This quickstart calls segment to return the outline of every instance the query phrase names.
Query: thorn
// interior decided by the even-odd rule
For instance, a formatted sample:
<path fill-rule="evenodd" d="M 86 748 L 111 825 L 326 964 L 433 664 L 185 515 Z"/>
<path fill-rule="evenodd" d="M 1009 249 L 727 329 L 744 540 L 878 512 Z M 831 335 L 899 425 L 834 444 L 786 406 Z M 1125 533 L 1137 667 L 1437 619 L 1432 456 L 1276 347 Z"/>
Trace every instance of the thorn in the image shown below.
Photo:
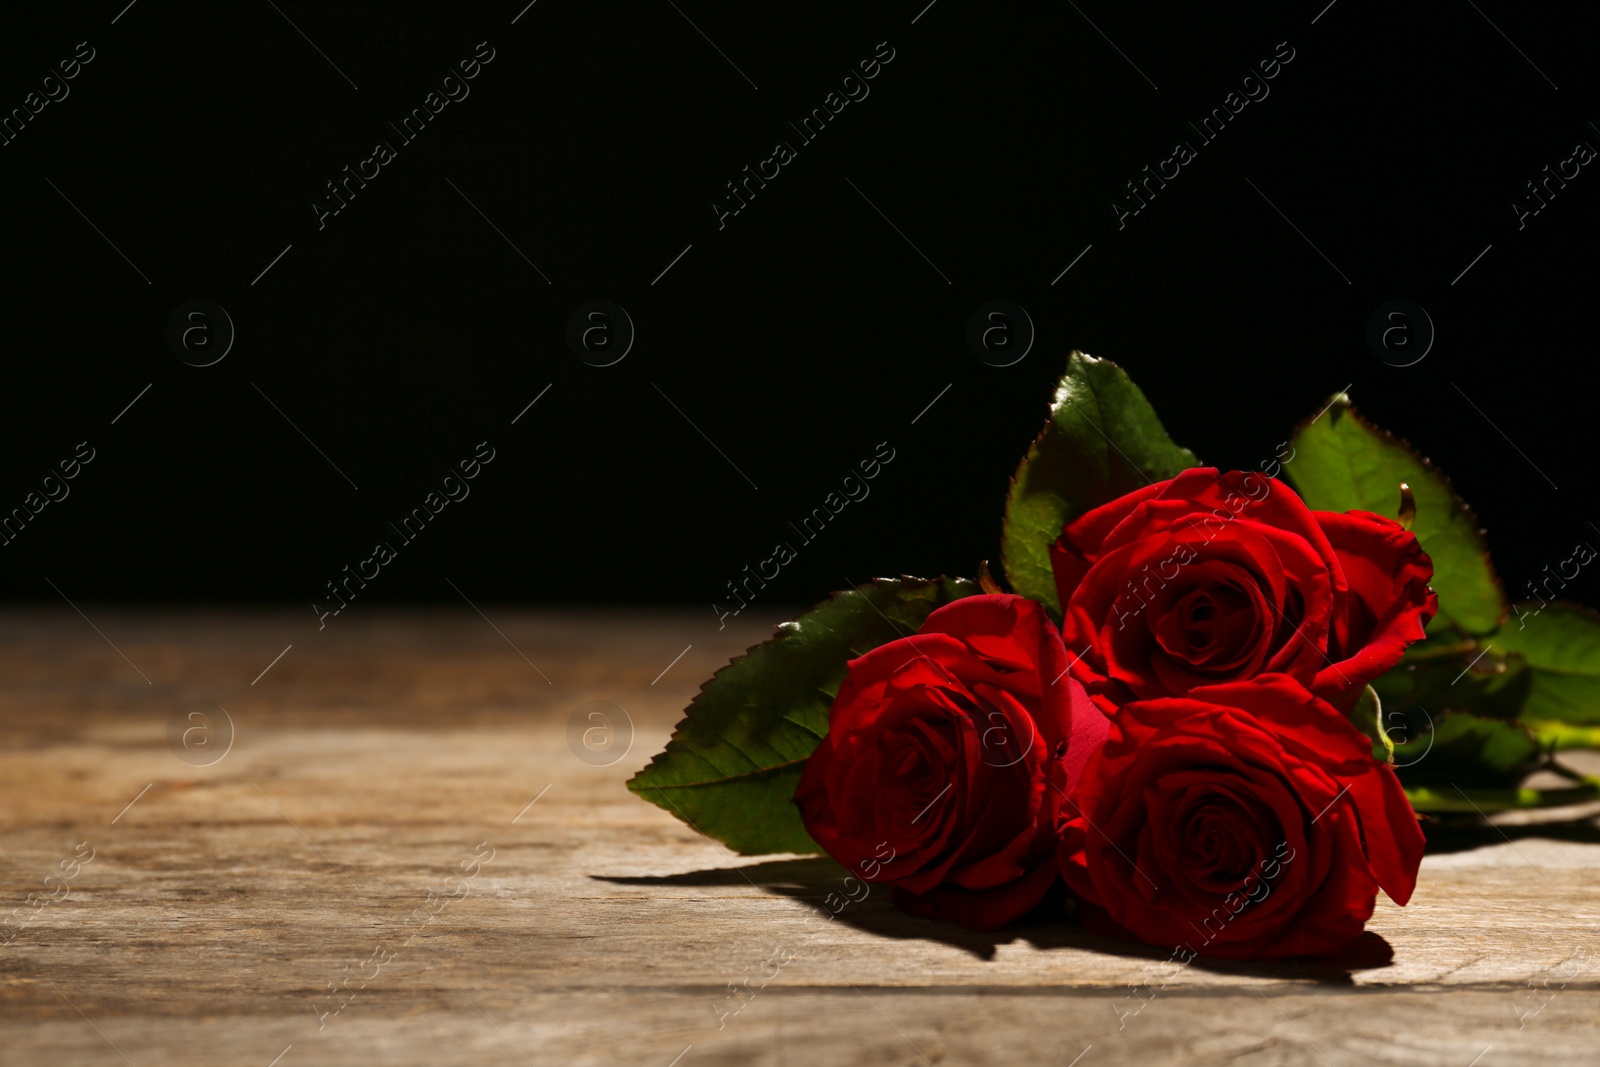
<path fill-rule="evenodd" d="M 1411 531 L 1414 525 L 1417 509 L 1416 499 L 1413 491 L 1407 483 L 1401 482 L 1399 486 L 1401 500 L 1399 509 L 1398 518 L 1399 523 L 1407 531 Z"/>
<path fill-rule="evenodd" d="M 989 571 L 989 560 L 984 560 L 979 563 L 978 574 L 979 585 L 985 594 L 1002 594 L 1004 591 Z"/>

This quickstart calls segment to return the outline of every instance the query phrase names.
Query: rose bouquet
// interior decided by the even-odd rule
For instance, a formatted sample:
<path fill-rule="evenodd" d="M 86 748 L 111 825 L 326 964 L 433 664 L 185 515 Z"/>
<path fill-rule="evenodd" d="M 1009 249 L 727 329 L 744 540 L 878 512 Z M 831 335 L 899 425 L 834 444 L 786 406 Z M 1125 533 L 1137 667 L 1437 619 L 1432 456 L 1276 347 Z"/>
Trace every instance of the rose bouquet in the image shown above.
<path fill-rule="evenodd" d="M 1530 583 L 1531 601 L 1508 603 L 1474 516 L 1432 464 L 1362 419 L 1340 393 L 1250 472 L 1209 469 L 1169 438 L 1142 393 L 1116 365 L 1073 352 L 1042 431 L 1017 469 L 1006 503 L 1001 542 L 1005 591 L 983 563 L 977 579 L 881 579 L 834 595 L 716 674 L 693 700 L 667 747 L 628 787 L 743 854 L 825 851 L 865 882 L 887 886 L 903 911 L 976 929 L 994 929 L 1040 907 L 1062 885 L 1084 923 L 1192 954 L 1273 959 L 1337 952 L 1361 932 L 1381 890 L 1402 906 L 1412 895 L 1425 843 L 1418 813 L 1484 813 L 1600 799 L 1600 782 L 1562 766 L 1559 750 L 1600 746 L 1600 618 Z M 1542 769 L 1569 780 L 1564 788 L 1526 789 L 1524 779 Z"/>

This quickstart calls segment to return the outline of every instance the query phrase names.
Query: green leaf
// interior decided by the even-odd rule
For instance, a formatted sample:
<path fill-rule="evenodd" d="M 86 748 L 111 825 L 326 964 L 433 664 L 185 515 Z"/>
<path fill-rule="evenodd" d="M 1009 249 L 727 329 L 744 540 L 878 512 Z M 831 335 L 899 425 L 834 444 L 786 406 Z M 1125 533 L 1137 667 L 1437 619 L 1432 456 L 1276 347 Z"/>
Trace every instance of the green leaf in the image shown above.
<path fill-rule="evenodd" d="M 1410 485 L 1418 503 L 1413 531 L 1435 564 L 1432 587 L 1438 595 L 1441 615 L 1469 634 L 1491 633 L 1507 614 L 1503 590 L 1491 563 L 1476 516 L 1456 494 L 1442 473 L 1406 443 L 1362 420 L 1343 393 L 1336 395 L 1324 413 L 1298 427 L 1292 440 L 1295 452 L 1285 471 L 1308 505 L 1317 510 L 1344 511 L 1357 508 L 1393 518 L 1398 516 L 1401 481 Z"/>
<path fill-rule="evenodd" d="M 1373 684 L 1388 702 L 1411 702 L 1435 716 L 1444 711 L 1466 711 L 1484 718 L 1515 721 L 1524 713 L 1532 688 L 1534 676 L 1521 655 L 1499 655 L 1500 650 L 1491 637 L 1489 645 L 1474 644 L 1444 659 L 1405 663 L 1387 673 Z"/>
<path fill-rule="evenodd" d="M 1600 725 L 1600 616 L 1574 604 L 1552 603 L 1540 610 L 1536 602 L 1516 605 L 1516 618 L 1487 640 L 1496 654 L 1519 654 L 1526 662 L 1532 677 L 1532 689 L 1522 714 L 1528 719 L 1551 720 L 1578 725 Z"/>
<path fill-rule="evenodd" d="M 1536 740 L 1545 748 L 1552 752 L 1576 749 L 1600 749 L 1600 726 L 1577 726 L 1563 722 L 1547 720 L 1525 719 L 1522 724 L 1531 731 Z"/>
<path fill-rule="evenodd" d="M 1074 351 L 1058 384 L 1046 424 L 1017 469 L 1008 495 L 1002 533 L 1002 563 L 1013 590 L 1060 612 L 1048 551 L 1066 523 L 1095 507 L 1158 480 L 1166 479 L 1200 463 L 1192 453 L 1172 442 L 1143 393 L 1116 364 Z"/>
<path fill-rule="evenodd" d="M 849 591 L 837 593 L 795 621 L 780 624 L 777 634 L 714 674 L 689 705 L 665 750 L 628 782 L 628 788 L 742 854 L 820 851 L 806 832 L 792 800 L 805 761 L 827 733 L 829 706 L 845 677 L 847 661 L 894 639 L 915 633 L 934 608 L 981 591 L 967 579 L 879 579 Z"/>
<path fill-rule="evenodd" d="M 1414 809 L 1420 812 L 1444 812 L 1489 814 L 1494 812 L 1570 806 L 1600 800 L 1600 778 L 1586 777 L 1581 785 L 1549 789 L 1513 788 L 1464 790 L 1457 788 L 1406 787 L 1405 792 Z"/>
<path fill-rule="evenodd" d="M 1402 781 L 1408 788 L 1441 785 L 1450 788 L 1508 787 L 1516 785 L 1537 765 L 1540 748 L 1524 726 L 1499 720 L 1484 718 L 1459 710 L 1432 714 L 1433 729 L 1417 731 L 1410 740 L 1395 745 L 1395 766 Z"/>
<path fill-rule="evenodd" d="M 1422 657 L 1388 672 L 1373 684 L 1384 702 L 1383 720 L 1389 736 L 1395 743 L 1392 762 L 1407 788 L 1437 783 L 1449 789 L 1515 786 L 1533 766 L 1543 746 L 1524 724 L 1517 722 L 1531 691 L 1533 674 L 1520 655 L 1498 656 L 1475 643 L 1443 644 L 1431 651 L 1445 654 L 1440 659 Z"/>

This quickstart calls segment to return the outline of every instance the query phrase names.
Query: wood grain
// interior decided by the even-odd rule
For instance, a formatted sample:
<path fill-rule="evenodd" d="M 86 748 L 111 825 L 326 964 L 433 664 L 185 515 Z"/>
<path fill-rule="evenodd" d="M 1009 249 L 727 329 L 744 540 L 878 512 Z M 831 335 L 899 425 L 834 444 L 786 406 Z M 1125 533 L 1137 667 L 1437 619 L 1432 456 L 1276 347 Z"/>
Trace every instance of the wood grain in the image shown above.
<path fill-rule="evenodd" d="M 1094 939 L 1067 925 L 976 935 L 899 915 L 877 890 L 829 923 L 817 916 L 845 872 L 825 858 L 739 858 L 624 790 L 623 781 L 662 746 L 684 703 L 712 671 L 766 634 L 778 615 L 717 629 L 710 613 L 454 611 L 347 614 L 320 631 L 302 614 L 139 613 L 81 604 L 89 620 L 69 610 L 0 613 L 0 904 L 31 918 L 0 951 L 0 1060 L 7 1064 L 338 1064 L 835 1064 L 1440 1064 L 1455 1067 L 1594 1061 L 1600 1042 L 1600 831 L 1593 819 L 1553 828 L 1524 819 L 1436 832 L 1413 905 L 1380 904 L 1367 943 L 1331 964 L 1165 966 L 1166 952 Z M 568 746 L 568 718 L 592 701 L 612 701 L 633 724 L 632 746 L 614 764 L 591 766 Z M 184 763 L 169 744 L 168 719 L 224 710 L 236 728 L 231 750 L 209 767 Z M 45 885 L 45 876 L 89 852 L 72 877 Z M 343 1010 L 328 987 L 349 977 Z M 28 893 L 60 897 L 34 909 Z"/>

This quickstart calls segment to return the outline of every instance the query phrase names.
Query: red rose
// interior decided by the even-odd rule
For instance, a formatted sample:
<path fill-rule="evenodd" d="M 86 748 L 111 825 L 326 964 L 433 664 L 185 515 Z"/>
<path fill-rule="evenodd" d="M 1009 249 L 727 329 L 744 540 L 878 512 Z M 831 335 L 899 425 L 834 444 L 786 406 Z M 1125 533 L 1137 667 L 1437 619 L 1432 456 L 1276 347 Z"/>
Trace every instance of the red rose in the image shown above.
<path fill-rule="evenodd" d="M 1433 564 L 1413 535 L 1392 520 L 1367 512 L 1312 512 L 1288 486 L 1258 474 L 1194 468 L 1092 510 L 1066 526 L 1050 553 L 1063 614 L 1063 637 L 1074 659 L 1072 671 L 1107 715 L 1129 701 L 1184 694 L 1194 687 L 1250 678 L 1264 672 L 1284 672 L 1344 711 L 1353 705 L 1365 685 L 1395 665 L 1408 643 L 1420 639 L 1438 604 L 1429 587 Z"/>
<path fill-rule="evenodd" d="M 1068 886 L 1122 928 L 1149 943 L 1231 958 L 1279 958 L 1336 952 L 1362 931 L 1380 888 L 1402 906 L 1413 892 L 1424 845 L 1422 833 L 1394 772 L 1372 758 L 1370 742 L 1335 709 L 1283 674 L 1268 674 L 1251 681 L 1199 688 L 1186 697 L 1129 703 L 1113 718 L 1111 734 L 1062 810 L 1061 864 Z"/>
<path fill-rule="evenodd" d="M 1016 595 L 981 595 L 962 599 L 930 613 L 918 634 L 881 646 L 854 660 L 830 710 L 829 731 L 805 766 L 794 798 L 808 832 L 827 853 L 867 880 L 893 885 L 895 903 L 909 912 L 978 929 L 995 929 L 1037 905 L 1057 879 L 1055 825 L 1060 800 L 1074 787 L 1109 726 L 1067 672 L 1068 658 L 1059 635 L 1039 604 Z"/>

